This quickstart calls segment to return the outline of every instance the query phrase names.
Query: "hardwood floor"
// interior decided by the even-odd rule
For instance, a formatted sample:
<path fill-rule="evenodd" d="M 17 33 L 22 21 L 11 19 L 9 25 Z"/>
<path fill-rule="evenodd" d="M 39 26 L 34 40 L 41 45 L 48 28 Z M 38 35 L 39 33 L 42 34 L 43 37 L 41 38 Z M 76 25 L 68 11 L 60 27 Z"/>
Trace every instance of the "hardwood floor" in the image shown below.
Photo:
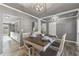
<path fill-rule="evenodd" d="M 3 41 L 3 54 L 2 52 L 1 56 L 22 56 L 26 55 L 26 49 L 24 48 L 19 48 L 20 46 L 21 45 L 14 40 L 7 36 L 4 36 Z"/>

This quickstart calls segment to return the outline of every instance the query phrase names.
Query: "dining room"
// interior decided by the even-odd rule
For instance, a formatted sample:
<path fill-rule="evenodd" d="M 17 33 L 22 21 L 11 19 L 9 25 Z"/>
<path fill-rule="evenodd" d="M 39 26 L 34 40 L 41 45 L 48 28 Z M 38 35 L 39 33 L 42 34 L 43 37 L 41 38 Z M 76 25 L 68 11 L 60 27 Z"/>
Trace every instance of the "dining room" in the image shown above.
<path fill-rule="evenodd" d="M 79 3 L 28 3 L 30 4 L 24 3 L 4 3 L 0 4 L 0 12 L 1 12 L 0 14 L 2 18 L 0 20 L 2 23 L 0 23 L 1 27 L 0 32 L 1 35 L 2 33 L 4 39 L 4 37 L 3 33 L 5 33 L 7 31 L 9 38 L 7 39 L 11 38 L 12 39 L 11 42 L 8 43 L 10 48 L 11 52 L 9 50 L 9 53 L 2 53 L 3 47 L 1 46 L 4 46 L 0 43 L 1 44 L 0 48 L 2 49 L 0 50 L 2 54 L 0 54 L 4 56 L 8 55 L 15 56 L 15 55 L 20 56 L 79 56 L 79 22 L 78 18 L 79 14 Z M 4 26 L 8 28 L 9 25 L 9 29 L 8 31 L 6 30 L 3 31 L 4 24 L 5 25 L 7 26 Z M 2 22 L 9 22 L 10 20 L 10 23 L 7 23 L 8 25 Z M 2 40 L 0 41 L 1 43 L 2 41 Z M 5 47 L 5 42 L 4 45 Z M 14 47 L 16 48 L 13 48 Z"/>

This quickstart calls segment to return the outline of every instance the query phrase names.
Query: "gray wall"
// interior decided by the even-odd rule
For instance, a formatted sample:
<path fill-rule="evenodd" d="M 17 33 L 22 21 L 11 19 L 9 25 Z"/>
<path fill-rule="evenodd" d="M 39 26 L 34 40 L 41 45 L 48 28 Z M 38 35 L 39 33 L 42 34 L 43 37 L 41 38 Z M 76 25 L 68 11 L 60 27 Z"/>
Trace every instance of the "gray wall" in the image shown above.
<path fill-rule="evenodd" d="M 2 52 L 2 14 L 0 12 L 0 55 Z"/>
<path fill-rule="evenodd" d="M 36 20 L 30 17 L 28 17 L 26 18 L 21 20 L 21 26 L 23 30 L 23 33 L 31 33 L 32 31 L 32 24 L 33 20 Z"/>
<path fill-rule="evenodd" d="M 78 16 L 77 23 L 77 41 L 79 44 L 79 18 Z"/>
<path fill-rule="evenodd" d="M 63 34 L 67 33 L 67 37 L 66 38 L 67 40 L 71 40 L 76 41 L 76 33 L 77 35 L 76 30 L 76 18 L 70 18 L 72 19 L 59 20 L 56 25 L 56 33 L 59 38 L 61 38 Z"/>

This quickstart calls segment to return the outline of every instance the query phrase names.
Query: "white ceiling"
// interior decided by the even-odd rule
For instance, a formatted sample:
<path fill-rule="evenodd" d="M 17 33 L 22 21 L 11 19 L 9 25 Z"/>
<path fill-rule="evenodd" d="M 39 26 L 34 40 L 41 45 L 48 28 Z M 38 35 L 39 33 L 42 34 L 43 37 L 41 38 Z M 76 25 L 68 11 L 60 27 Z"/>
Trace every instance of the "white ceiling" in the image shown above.
<path fill-rule="evenodd" d="M 20 10 L 30 14 L 32 15 L 40 18 L 45 17 L 47 16 L 56 14 L 62 12 L 74 9 L 79 8 L 79 3 L 46 3 L 46 11 L 40 14 L 37 13 L 33 8 L 33 6 L 36 4 L 34 3 L 3 3 L 5 4 Z"/>

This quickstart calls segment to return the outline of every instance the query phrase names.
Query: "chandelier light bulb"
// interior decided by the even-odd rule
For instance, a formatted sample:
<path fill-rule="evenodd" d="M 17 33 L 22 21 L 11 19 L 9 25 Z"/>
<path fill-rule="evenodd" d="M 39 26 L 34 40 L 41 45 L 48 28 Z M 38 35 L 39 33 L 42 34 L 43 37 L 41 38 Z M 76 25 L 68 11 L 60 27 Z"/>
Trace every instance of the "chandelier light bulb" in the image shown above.
<path fill-rule="evenodd" d="M 34 9 L 38 12 L 36 13 L 41 13 L 45 11 L 46 9 L 46 5 L 44 4 L 39 3 L 39 4 L 34 5 Z"/>

